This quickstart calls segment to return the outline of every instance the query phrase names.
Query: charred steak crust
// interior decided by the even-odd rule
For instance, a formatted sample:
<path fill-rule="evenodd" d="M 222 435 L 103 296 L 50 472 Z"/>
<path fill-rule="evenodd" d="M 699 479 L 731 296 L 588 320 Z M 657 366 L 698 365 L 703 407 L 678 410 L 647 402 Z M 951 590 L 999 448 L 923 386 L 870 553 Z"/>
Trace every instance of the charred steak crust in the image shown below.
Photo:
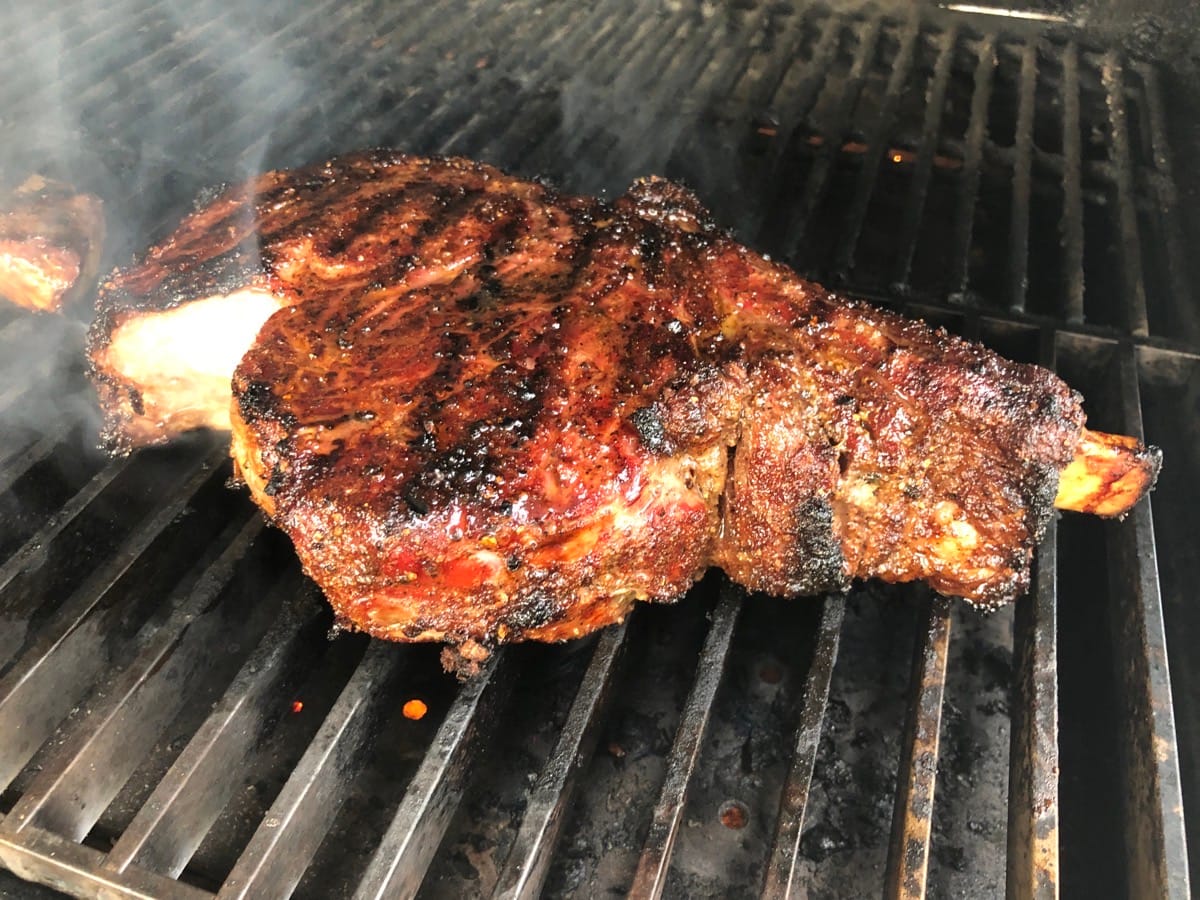
<path fill-rule="evenodd" d="M 667 181 L 645 180 L 613 202 L 570 196 L 465 160 L 423 160 L 381 150 L 263 179 L 221 214 L 244 229 L 223 245 L 227 254 L 249 233 L 259 233 L 265 276 L 289 304 L 270 317 L 233 376 L 233 455 L 256 500 L 292 538 L 302 561 L 344 620 L 383 638 L 475 642 L 570 638 L 622 618 L 634 600 L 671 600 L 714 563 L 746 586 L 789 596 L 844 588 L 854 579 L 927 580 L 935 589 L 993 607 L 1026 591 L 1033 546 L 1050 515 L 1059 470 L 1070 460 L 1084 423 L 1079 397 L 1046 369 L 1011 363 L 982 347 L 861 303 L 834 296 L 718 233 L 694 196 Z M 203 243 L 187 222 L 180 239 L 154 258 L 182 286 L 190 264 L 180 248 Z"/>

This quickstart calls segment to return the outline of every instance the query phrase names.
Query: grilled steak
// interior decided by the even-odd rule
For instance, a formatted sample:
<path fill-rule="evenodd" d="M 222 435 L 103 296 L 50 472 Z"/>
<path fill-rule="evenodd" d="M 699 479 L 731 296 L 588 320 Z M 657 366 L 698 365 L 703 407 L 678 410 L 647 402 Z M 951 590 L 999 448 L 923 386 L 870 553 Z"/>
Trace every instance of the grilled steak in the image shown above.
<path fill-rule="evenodd" d="M 620 619 L 635 600 L 672 600 L 711 564 L 751 588 L 789 596 L 844 588 L 855 578 L 926 581 L 937 590 L 992 607 L 1025 591 L 1034 545 L 1053 509 L 1059 477 L 1086 436 L 1079 397 L 1049 371 L 1006 361 L 984 348 L 855 301 L 836 297 L 717 232 L 693 196 L 667 181 L 643 180 L 615 202 L 572 196 L 467 161 L 421 159 L 380 151 L 266 176 L 228 192 L 186 220 L 170 240 L 105 286 L 91 351 L 111 440 L 118 449 L 160 440 L 195 424 L 233 427 L 233 456 L 255 499 L 293 540 L 303 563 L 345 622 L 384 638 L 458 643 L 477 658 L 481 643 L 573 637 Z M 1096 477 L 1141 495 L 1157 468 L 1157 456 L 1134 443 Z M 173 336 L 190 346 L 145 357 L 146 344 Z M 215 326 L 189 342 L 196 322 Z"/>
<path fill-rule="evenodd" d="M 0 202 L 0 296 L 25 308 L 43 311 L 57 311 L 80 298 L 95 286 L 101 256 L 105 227 L 101 201 L 95 197 L 77 192 L 67 185 L 33 176 Z"/>

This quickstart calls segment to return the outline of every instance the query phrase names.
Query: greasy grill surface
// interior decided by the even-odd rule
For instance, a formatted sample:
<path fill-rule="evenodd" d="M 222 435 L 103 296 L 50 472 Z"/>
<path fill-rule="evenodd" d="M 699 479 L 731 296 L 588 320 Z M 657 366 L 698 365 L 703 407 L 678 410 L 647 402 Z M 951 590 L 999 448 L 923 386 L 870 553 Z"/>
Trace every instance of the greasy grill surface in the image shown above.
<path fill-rule="evenodd" d="M 294 887 L 299 895 L 556 895 L 723 896 L 732 891 L 888 894 L 1077 894 L 1188 895 L 1183 815 L 1200 783 L 1190 591 L 1196 580 L 1195 416 L 1200 381 L 1193 279 L 1175 169 L 1191 159 L 1167 140 L 1172 84 L 1167 71 L 1072 31 L 948 13 L 909 18 L 874 9 L 605 1 L 583 6 L 464 0 L 451 12 L 436 4 L 171 4 L 64 5 L 4 21 L 0 116 L 19 141 L 5 155 L 6 182 L 38 166 L 105 197 L 115 261 L 163 235 L 202 186 L 374 144 L 475 156 L 580 192 L 615 191 L 650 171 L 687 180 L 741 240 L 846 289 L 893 301 L 1020 360 L 1053 366 L 1086 395 L 1093 427 L 1145 436 L 1165 449 L 1161 489 L 1121 524 L 1059 520 L 1039 551 L 1032 595 L 991 618 L 911 592 L 870 587 L 801 604 L 739 597 L 712 581 L 675 608 L 643 610 L 586 644 L 506 649 L 463 689 L 441 675 L 435 651 L 325 635 L 331 624 L 281 539 L 231 490 L 224 448 L 203 438 L 113 463 L 88 450 L 98 429 L 78 376 L 79 331 L 3 312 L 0 575 L 0 862 L 28 878 L 82 892 L 248 896 Z M 1178 758 L 1167 659 L 1180 699 Z M 414 721 L 400 707 L 415 697 L 430 711 Z"/>

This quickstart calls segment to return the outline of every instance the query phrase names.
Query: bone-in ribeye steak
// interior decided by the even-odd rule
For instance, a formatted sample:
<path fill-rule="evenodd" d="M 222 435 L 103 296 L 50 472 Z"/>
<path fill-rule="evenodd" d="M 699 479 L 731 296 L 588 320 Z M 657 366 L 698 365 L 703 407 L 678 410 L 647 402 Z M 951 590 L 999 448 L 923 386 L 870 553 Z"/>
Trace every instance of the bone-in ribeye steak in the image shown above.
<path fill-rule="evenodd" d="M 718 232 L 691 193 L 663 180 L 642 180 L 614 202 L 567 195 L 480 164 L 376 151 L 294 171 L 269 173 L 220 197 L 189 217 L 169 240 L 105 285 L 91 354 L 110 440 L 120 449 L 159 440 L 198 424 L 233 427 L 233 456 L 255 499 L 292 538 L 302 561 L 344 620 L 383 638 L 455 642 L 478 654 L 478 643 L 574 637 L 622 618 L 635 600 L 672 600 L 713 564 L 749 588 L 791 596 L 845 588 L 853 579 L 926 580 L 934 589 L 990 607 L 1026 591 L 1033 547 L 1053 509 L 1059 478 L 1084 434 L 1080 398 L 1053 374 L 860 302 L 834 296 Z M 1158 460 L 1136 446 L 1149 480 Z M 236 364 L 231 407 L 226 380 Z"/>

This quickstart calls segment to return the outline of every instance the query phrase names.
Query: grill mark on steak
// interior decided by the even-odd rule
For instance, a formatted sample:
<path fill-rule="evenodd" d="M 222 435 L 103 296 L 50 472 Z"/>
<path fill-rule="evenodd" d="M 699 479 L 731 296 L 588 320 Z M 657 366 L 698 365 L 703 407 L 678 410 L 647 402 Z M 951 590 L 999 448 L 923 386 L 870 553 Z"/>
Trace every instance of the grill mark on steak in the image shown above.
<path fill-rule="evenodd" d="M 322 585 L 341 618 L 383 638 L 480 642 L 571 637 L 620 619 L 635 599 L 673 599 L 712 563 L 750 587 L 790 595 L 845 588 L 854 578 L 925 579 L 938 590 L 992 606 L 1026 589 L 1033 542 L 1050 511 L 1055 474 L 1070 458 L 1084 423 L 1078 397 L 1046 370 L 1006 362 L 983 348 L 858 302 L 835 297 L 718 233 L 693 195 L 664 181 L 640 182 L 615 202 L 567 196 L 480 165 L 375 152 L 310 170 L 264 176 L 254 215 L 273 289 L 292 304 L 270 316 L 234 374 L 234 453 L 255 499 L 293 539 L 305 568 Z M 167 268 L 180 285 L 208 265 L 194 230 L 204 211 L 146 264 L 155 272 L 118 275 L 119 283 L 149 282 Z M 113 302 L 154 305 L 158 298 L 114 294 Z M 221 207 L 212 218 L 238 223 L 236 210 Z"/>

